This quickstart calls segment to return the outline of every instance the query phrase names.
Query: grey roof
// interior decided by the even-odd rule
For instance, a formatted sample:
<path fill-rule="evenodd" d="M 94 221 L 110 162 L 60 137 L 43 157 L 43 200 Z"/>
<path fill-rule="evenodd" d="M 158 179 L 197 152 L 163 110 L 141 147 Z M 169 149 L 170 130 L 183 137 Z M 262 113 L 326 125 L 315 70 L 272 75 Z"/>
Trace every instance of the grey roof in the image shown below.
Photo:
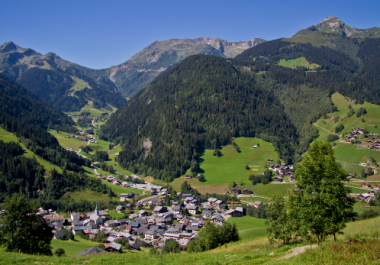
<path fill-rule="evenodd" d="M 87 255 L 95 255 L 106 254 L 107 252 L 97 247 L 94 247 L 80 251 L 77 255 L 74 256 L 77 257 Z"/>
<path fill-rule="evenodd" d="M 254 204 L 257 205 L 261 205 L 263 203 L 260 201 L 255 201 Z"/>
<path fill-rule="evenodd" d="M 92 230 L 92 227 L 90 226 L 79 226 L 75 227 L 72 227 L 72 230 L 76 231 L 91 230 Z"/>

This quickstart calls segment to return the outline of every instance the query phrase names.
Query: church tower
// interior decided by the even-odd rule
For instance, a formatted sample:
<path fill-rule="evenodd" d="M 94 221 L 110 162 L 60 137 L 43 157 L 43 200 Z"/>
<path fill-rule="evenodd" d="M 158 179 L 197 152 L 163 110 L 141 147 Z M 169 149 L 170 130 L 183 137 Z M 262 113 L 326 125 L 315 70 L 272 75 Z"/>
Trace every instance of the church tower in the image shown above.
<path fill-rule="evenodd" d="M 96 207 L 94 212 L 98 217 L 99 215 L 99 210 L 97 205 L 96 203 Z"/>

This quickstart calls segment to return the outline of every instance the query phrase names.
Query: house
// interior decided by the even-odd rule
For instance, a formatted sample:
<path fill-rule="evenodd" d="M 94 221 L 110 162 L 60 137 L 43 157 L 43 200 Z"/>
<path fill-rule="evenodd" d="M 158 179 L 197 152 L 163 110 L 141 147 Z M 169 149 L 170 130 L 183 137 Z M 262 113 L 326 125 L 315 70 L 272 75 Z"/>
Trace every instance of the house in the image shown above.
<path fill-rule="evenodd" d="M 149 215 L 149 213 L 143 210 L 140 210 L 138 214 L 140 218 L 141 217 L 145 217 Z"/>
<path fill-rule="evenodd" d="M 150 230 L 148 230 L 147 232 L 146 230 L 145 236 L 145 240 L 154 240 L 156 237 L 156 233 Z"/>
<path fill-rule="evenodd" d="M 190 204 L 186 207 L 188 211 L 188 212 L 193 215 L 197 214 L 198 207 L 196 205 Z"/>
<path fill-rule="evenodd" d="M 75 236 L 76 235 L 83 233 L 84 230 L 92 230 L 92 227 L 90 226 L 78 226 L 76 227 L 72 227 L 72 232 Z"/>
<path fill-rule="evenodd" d="M 111 182 L 115 185 L 121 185 L 121 182 L 119 180 L 115 180 Z"/>
<path fill-rule="evenodd" d="M 115 220 L 109 220 L 105 222 L 105 226 L 108 227 L 114 227 L 119 226 L 119 222 Z"/>
<path fill-rule="evenodd" d="M 223 224 L 224 220 L 222 216 L 218 215 L 213 217 L 209 220 L 213 223 L 220 224 L 220 225 Z"/>
<path fill-rule="evenodd" d="M 153 210 L 153 214 L 157 214 L 166 212 L 167 210 L 167 208 L 165 207 L 160 206 L 156 206 Z"/>
<path fill-rule="evenodd" d="M 260 201 L 256 201 L 255 200 L 254 205 L 255 208 L 259 208 L 261 206 L 262 202 Z"/>
<path fill-rule="evenodd" d="M 80 251 L 77 255 L 74 256 L 77 257 L 87 255 L 97 255 L 106 254 L 107 252 L 97 247 L 94 247 Z"/>
<path fill-rule="evenodd" d="M 236 209 L 231 209 L 226 212 L 225 213 L 226 216 L 231 218 L 232 217 L 240 217 L 242 216 L 240 212 L 235 210 Z"/>
<path fill-rule="evenodd" d="M 115 251 L 119 252 L 121 249 L 122 245 L 114 242 L 112 242 L 110 243 L 105 245 L 105 250 L 110 251 Z"/>
<path fill-rule="evenodd" d="M 185 176 L 185 179 L 192 179 L 192 175 L 190 174 L 189 174 Z"/>
<path fill-rule="evenodd" d="M 231 189 L 231 193 L 240 194 L 241 192 L 241 190 L 239 188 L 235 187 Z"/>
<path fill-rule="evenodd" d="M 181 214 L 182 213 L 182 209 L 180 205 L 175 205 L 177 206 L 173 206 L 173 211 L 178 214 Z"/>
<path fill-rule="evenodd" d="M 281 182 L 283 181 L 283 178 L 280 176 L 276 176 L 272 178 L 272 181 L 276 181 Z"/>
<path fill-rule="evenodd" d="M 62 216 L 51 216 L 53 217 L 48 217 L 48 219 L 46 219 L 50 222 L 48 223 L 52 223 L 56 222 L 60 224 L 63 224 L 65 220 L 66 219 Z"/>
<path fill-rule="evenodd" d="M 380 190 L 380 184 L 375 184 L 374 187 L 376 190 Z"/>
<path fill-rule="evenodd" d="M 60 230 L 61 231 L 56 231 L 54 234 L 54 239 L 63 239 L 64 237 L 64 235 L 62 231 Z"/>
<path fill-rule="evenodd" d="M 365 188 L 371 188 L 371 184 L 369 183 L 364 183 L 361 185 Z"/>
<path fill-rule="evenodd" d="M 242 194 L 249 194 L 247 195 L 253 194 L 252 190 L 251 190 L 247 188 L 246 188 L 242 190 Z"/>
<path fill-rule="evenodd" d="M 165 239 L 178 239 L 180 238 L 179 234 L 168 233 L 164 233 L 163 235 Z"/>
<path fill-rule="evenodd" d="M 209 205 L 211 206 L 215 205 L 214 204 L 217 200 L 217 198 L 208 198 L 208 200 L 207 200 Z"/>
<path fill-rule="evenodd" d="M 70 217 L 72 221 L 79 221 L 80 219 L 80 217 L 78 213 L 74 212 L 75 213 L 71 213 Z"/>
<path fill-rule="evenodd" d="M 130 244 L 130 247 L 136 250 L 140 250 L 140 244 L 139 244 L 135 241 L 134 243 Z"/>
<path fill-rule="evenodd" d="M 119 204 L 116 208 L 116 211 L 121 211 L 125 209 L 125 207 L 120 205 Z"/>

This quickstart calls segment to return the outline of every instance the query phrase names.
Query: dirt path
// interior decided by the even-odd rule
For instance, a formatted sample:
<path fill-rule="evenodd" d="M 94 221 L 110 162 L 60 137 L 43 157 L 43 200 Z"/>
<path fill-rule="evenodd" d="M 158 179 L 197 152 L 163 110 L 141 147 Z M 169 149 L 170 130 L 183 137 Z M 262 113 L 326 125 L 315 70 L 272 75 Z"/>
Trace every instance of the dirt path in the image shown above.
<path fill-rule="evenodd" d="M 308 249 L 313 249 L 318 247 L 318 245 L 306 245 L 308 246 L 298 247 L 290 250 L 287 252 L 292 252 L 276 260 L 278 261 L 291 258 L 291 257 L 296 256 L 303 253 Z"/>

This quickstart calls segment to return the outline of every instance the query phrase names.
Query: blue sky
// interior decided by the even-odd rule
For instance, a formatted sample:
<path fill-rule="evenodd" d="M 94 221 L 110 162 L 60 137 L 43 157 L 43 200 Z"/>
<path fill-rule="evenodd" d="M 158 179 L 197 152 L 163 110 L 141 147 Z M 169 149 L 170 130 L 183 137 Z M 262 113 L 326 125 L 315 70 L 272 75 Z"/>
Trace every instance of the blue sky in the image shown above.
<path fill-rule="evenodd" d="M 2 0 L 0 11 L 0 22 L 2 26 L 0 32 L 0 43 L 12 41 L 21 46 L 31 48 L 43 54 L 51 51 L 57 54 L 62 58 L 90 68 L 107 68 L 121 63 L 156 40 L 163 40 L 173 38 L 217 37 L 231 41 L 238 41 L 247 40 L 259 37 L 269 40 L 293 35 L 299 30 L 318 23 L 323 19 L 334 14 L 348 25 L 359 28 L 380 27 L 380 1 L 321 1 L 273 1 L 269 0 L 263 1 L 250 0 L 246 1 L 195 1 L 118 1 L 114 0 L 104 1 L 69 1 L 46 1 L 40 0 L 36 1 Z"/>

